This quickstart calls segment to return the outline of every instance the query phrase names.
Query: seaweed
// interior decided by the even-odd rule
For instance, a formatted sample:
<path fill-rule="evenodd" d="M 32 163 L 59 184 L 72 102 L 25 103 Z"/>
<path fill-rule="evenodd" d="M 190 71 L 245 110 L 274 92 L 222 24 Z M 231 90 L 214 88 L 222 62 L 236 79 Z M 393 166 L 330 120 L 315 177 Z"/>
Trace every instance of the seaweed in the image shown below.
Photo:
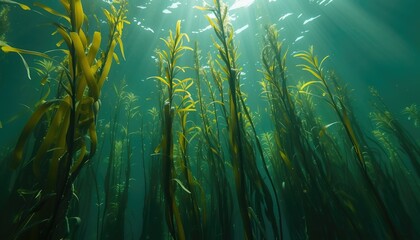
<path fill-rule="evenodd" d="M 419 206 L 420 148 L 414 132 L 417 128 L 419 116 L 416 104 L 404 108 L 401 116 L 387 108 L 377 91 L 372 89 L 372 107 L 369 120 L 353 107 L 356 91 L 340 79 L 330 66 L 336 64 L 331 56 L 318 58 L 314 47 L 290 54 L 275 25 L 265 26 L 260 49 L 259 66 L 241 65 L 240 50 L 226 2 L 215 0 L 209 5 L 194 7 L 204 12 L 212 30 L 212 44 L 207 53 L 202 53 L 200 40 L 189 46 L 190 36 L 181 30 L 181 20 L 177 21 L 155 51 L 156 74 L 148 78 L 155 86 L 147 95 L 131 85 L 133 76 L 124 72 L 120 78 L 110 77 L 111 67 L 127 59 L 122 36 L 127 20 L 128 1 L 113 1 L 103 12 L 110 32 L 93 31 L 81 0 L 61 0 L 64 12 L 36 2 L 33 7 L 57 19 L 52 25 L 57 42 L 54 50 L 43 52 L 21 49 L 1 39 L 1 51 L 19 54 L 29 77 L 36 80 L 40 87 L 30 115 L 14 148 L 1 148 L 1 157 L 2 189 L 8 189 L 0 200 L 2 211 L 0 233 L 7 239 L 133 239 L 338 239 L 419 239 Z M 262 104 L 256 109 L 251 95 L 244 91 L 244 73 L 255 71 L 261 75 L 247 74 L 247 81 L 260 80 Z M 12 6 L 33 12 L 31 7 L 14 2 L 0 0 L 1 7 Z M 109 93 L 105 87 L 107 79 L 112 80 Z M 36 58 L 33 63 L 26 61 L 26 54 Z M 289 65 L 290 60 L 299 62 L 297 66 Z M 137 84 L 148 86 L 143 80 Z M 6 169 L 8 163 L 14 170 Z"/>
<path fill-rule="evenodd" d="M 31 162 L 34 185 L 28 186 L 37 192 L 32 201 L 22 201 L 33 206 L 28 212 L 23 210 L 13 222 L 13 238 L 18 239 L 29 238 L 55 238 L 66 236 L 69 232 L 67 221 L 67 215 L 70 202 L 74 195 L 73 184 L 85 164 L 91 160 L 95 153 L 97 145 L 96 122 L 96 117 L 99 104 L 100 91 L 110 69 L 113 59 L 115 45 L 119 44 L 122 50 L 121 39 L 122 30 L 125 23 L 126 3 L 122 2 L 118 10 L 111 5 L 112 14 L 105 10 L 111 30 L 107 46 L 98 59 L 97 56 L 101 42 L 101 33 L 98 31 L 93 34 L 92 42 L 89 42 L 82 27 L 85 20 L 85 16 L 81 1 L 61 1 L 67 13 L 62 14 L 46 6 L 39 3 L 35 5 L 52 14 L 66 19 L 69 27 L 57 22 L 53 24 L 67 46 L 65 53 L 65 61 L 60 64 L 61 73 L 58 86 L 66 90 L 55 99 L 42 101 L 37 107 L 25 126 L 12 153 L 11 160 L 11 167 L 19 170 L 21 174 L 29 174 L 26 166 Z M 40 123 L 45 123 L 45 131 L 38 137 L 39 145 L 29 160 L 24 161 L 25 146 L 29 139 L 29 135 Z M 47 58 L 46 54 L 23 50 L 4 45 L 1 50 L 35 55 Z M 18 188 L 18 181 L 15 188 Z"/>
<path fill-rule="evenodd" d="M 164 195 L 166 222 L 171 236 L 175 239 L 186 239 L 184 225 L 179 208 L 176 202 L 175 189 L 175 183 L 180 183 L 180 181 L 175 181 L 176 177 L 175 169 L 174 150 L 174 138 L 173 125 L 175 113 L 185 116 L 184 113 L 194 110 L 194 102 L 190 101 L 188 90 L 192 78 L 178 79 L 177 73 L 185 71 L 183 67 L 177 65 L 177 62 L 186 50 L 193 50 L 183 45 L 183 38 L 189 39 L 187 34 L 181 32 L 181 22 L 177 21 L 176 28 L 174 35 L 171 30 L 167 39 L 162 39 L 168 49 L 167 51 L 163 50 L 157 52 L 164 66 L 163 76 L 158 76 L 152 77 L 164 84 L 167 96 L 163 105 L 163 133 L 162 140 L 160 145 L 162 158 L 162 186 Z M 179 144 L 185 143 L 185 139 L 181 133 L 181 141 Z M 180 100 L 179 104 L 174 102 L 178 96 Z M 181 146 L 181 151 L 185 151 L 185 146 Z"/>

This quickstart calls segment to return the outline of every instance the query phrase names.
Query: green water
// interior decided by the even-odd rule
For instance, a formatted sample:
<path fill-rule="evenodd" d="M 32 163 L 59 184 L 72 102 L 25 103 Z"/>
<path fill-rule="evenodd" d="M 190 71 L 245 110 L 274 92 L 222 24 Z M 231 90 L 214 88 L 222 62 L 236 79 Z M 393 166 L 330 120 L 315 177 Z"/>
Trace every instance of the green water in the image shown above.
<path fill-rule="evenodd" d="M 418 1 L 282 0 L 225 0 L 221 12 L 227 11 L 223 31 L 219 24 L 213 1 L 132 0 L 127 2 L 122 36 L 117 36 L 114 61 L 97 100 L 89 83 L 72 106 L 72 81 L 86 81 L 85 70 L 78 65 L 75 76 L 65 56 L 70 53 L 77 65 L 81 59 L 66 42 L 56 45 L 63 38 L 56 30 L 60 24 L 66 32 L 74 32 L 74 27 L 65 19 L 30 1 L 19 1 L 32 9 L 25 11 L 14 2 L 0 1 L 1 19 L 1 44 L 47 54 L 55 69 L 46 75 L 39 63 L 42 57 L 23 53 L 31 78 L 21 57 L 15 52 L 0 51 L 0 213 L 0 233 L 10 239 L 332 239 L 419 239 L 420 209 L 420 115 L 418 111 L 420 82 L 420 22 L 417 18 Z M 84 55 L 89 53 L 94 31 L 101 32 L 102 40 L 98 53 L 90 64 L 96 82 L 105 67 L 105 54 L 108 50 L 109 23 L 102 10 L 112 8 L 105 0 L 82 1 L 84 15 L 82 28 L 87 37 Z M 170 64 L 170 35 L 175 36 L 178 20 L 183 38 L 177 61 Z M 21 137 L 22 128 L 48 103 L 52 104 L 26 137 Z M 19 147 L 19 136 L 24 139 L 23 156 L 15 169 L 9 168 Z M 59 1 L 42 2 L 73 20 Z M 329 55 L 319 68 L 307 60 L 312 46 L 319 62 Z M 267 40 L 271 33 L 281 48 L 274 50 Z M 55 127 L 52 122 L 57 113 L 61 116 Z M 43 150 L 40 144 L 55 139 Z M 177 75 L 164 74 L 173 67 Z M 76 118 L 66 123 L 74 109 Z M 223 38 L 218 37 L 217 29 L 227 35 Z M 208 20 L 220 27 L 214 30 Z M 196 8 L 208 5 L 208 10 Z M 116 10 L 122 5 L 114 3 Z"/>

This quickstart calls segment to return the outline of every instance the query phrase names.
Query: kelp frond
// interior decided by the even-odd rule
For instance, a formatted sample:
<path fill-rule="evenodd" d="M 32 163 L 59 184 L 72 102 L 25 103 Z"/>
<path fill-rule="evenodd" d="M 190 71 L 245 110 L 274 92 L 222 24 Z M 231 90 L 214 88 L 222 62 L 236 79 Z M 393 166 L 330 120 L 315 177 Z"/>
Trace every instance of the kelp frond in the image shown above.
<path fill-rule="evenodd" d="M 0 0 L 0 3 L 9 4 L 17 5 L 23 10 L 31 10 L 30 7 L 24 4 L 20 3 L 16 1 L 8 0 Z"/>
<path fill-rule="evenodd" d="M 179 115 L 181 122 L 181 127 L 185 130 L 187 113 L 194 110 L 195 103 L 192 99 L 188 90 L 192 84 L 192 78 L 181 79 L 177 78 L 178 73 L 185 72 L 185 68 L 178 65 L 179 58 L 183 56 L 184 52 L 193 49 L 183 45 L 184 39 L 189 40 L 188 35 L 181 32 L 181 21 L 176 22 L 175 32 L 169 31 L 169 35 L 167 39 L 161 38 L 168 50 L 161 50 L 157 52 L 160 66 L 163 71 L 161 76 L 150 77 L 157 80 L 166 88 L 163 106 L 163 133 L 161 143 L 154 151 L 161 151 L 162 159 L 162 179 L 163 193 L 166 205 L 165 211 L 166 215 L 166 222 L 171 236 L 175 239 L 183 240 L 186 239 L 186 233 L 184 229 L 184 221 L 181 215 L 180 208 L 176 202 L 176 198 L 174 181 L 184 186 L 180 180 L 176 178 L 175 159 L 175 150 L 177 149 L 181 151 L 180 155 L 185 157 L 187 145 L 186 136 L 187 132 L 183 131 L 178 133 L 179 139 L 179 148 L 174 147 L 174 116 L 175 112 Z M 191 185 L 189 181 L 185 188 L 191 190 Z"/>
<path fill-rule="evenodd" d="M 98 109 L 101 89 L 104 81 L 108 75 L 114 54 L 114 47 L 120 42 L 126 11 L 124 3 L 118 10 L 111 12 L 117 30 L 113 31 L 108 41 L 107 47 L 100 51 L 101 41 L 101 32 L 93 32 L 92 42 L 88 38 L 83 30 L 83 25 L 86 19 L 81 0 L 61 1 L 67 13 L 62 14 L 42 4 L 36 5 L 49 13 L 68 20 L 68 28 L 56 22 L 57 31 L 67 45 L 68 49 L 64 51 L 66 61 L 55 67 L 55 63 L 45 59 L 38 61 L 36 71 L 42 76 L 41 85 L 45 84 L 50 78 L 55 77 L 59 88 L 64 89 L 63 93 L 57 94 L 57 99 L 47 100 L 49 89 L 25 126 L 12 153 L 11 166 L 15 168 L 20 167 L 25 154 L 25 146 L 36 126 L 47 123 L 45 133 L 37 139 L 39 145 L 31 157 L 32 168 L 36 181 L 43 182 L 39 186 L 46 194 L 54 192 L 56 196 L 48 199 L 50 207 L 43 207 L 33 214 L 50 218 L 40 236 L 47 238 L 59 237 L 62 233 L 56 227 L 64 222 L 65 216 L 72 193 L 72 185 L 85 163 L 91 159 L 96 152 L 98 141 L 96 131 L 96 117 Z M 14 48 L 2 42 L 2 50 L 6 52 L 15 52 L 19 54 L 29 54 L 46 58 L 50 58 L 46 54 Z M 32 231 L 39 232 L 37 226 L 27 230 L 28 234 Z M 50 73 L 56 70 L 61 72 L 51 77 Z M 32 221 L 32 216 L 26 216 L 28 221 Z M 41 177 L 45 172 L 46 178 Z"/>

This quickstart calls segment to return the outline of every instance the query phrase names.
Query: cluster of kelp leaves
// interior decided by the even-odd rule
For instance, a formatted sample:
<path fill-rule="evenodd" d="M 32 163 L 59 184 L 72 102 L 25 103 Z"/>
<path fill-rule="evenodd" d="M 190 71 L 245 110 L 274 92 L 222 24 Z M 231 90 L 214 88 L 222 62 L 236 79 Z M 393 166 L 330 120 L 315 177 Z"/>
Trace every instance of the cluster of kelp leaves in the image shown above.
<path fill-rule="evenodd" d="M 36 4 L 38 8 L 65 20 L 54 24 L 62 40 L 57 45 L 64 56 L 58 61 L 47 54 L 15 48 L 2 42 L 2 51 L 35 55 L 44 58 L 37 62 L 37 71 L 46 94 L 40 99 L 13 149 L 3 156 L 1 173 L 10 176 L 9 191 L 1 196 L 1 235 L 9 239 L 133 239 L 413 239 L 420 238 L 420 145 L 385 106 L 377 92 L 372 88 L 372 111 L 370 115 L 373 128 L 362 127 L 356 118 L 350 99 L 352 93 L 334 74 L 322 66 L 329 57 L 317 58 L 312 47 L 293 56 L 302 62 L 298 67 L 307 80 L 294 84 L 287 71 L 287 55 L 275 26 L 266 26 L 261 55 L 261 95 L 267 105 L 266 117 L 271 120 L 271 131 L 261 133 L 255 113 L 247 105 L 246 94 L 241 91 L 241 67 L 238 63 L 238 50 L 235 45 L 233 28 L 229 22 L 227 6 L 219 0 L 214 0 L 212 6 L 195 7 L 205 14 L 212 12 L 215 18 L 206 17 L 214 31 L 214 55 L 202 56 L 197 42 L 190 48 L 188 35 L 182 33 L 180 21 L 163 41 L 162 50 L 157 51 L 157 75 L 152 77 L 161 95 L 158 104 L 144 112 L 139 109 L 136 93 L 127 92 L 125 81 L 112 79 L 116 95 L 109 123 L 96 120 L 101 89 L 114 60 L 120 62 L 114 49 L 118 46 L 124 59 L 122 32 L 126 19 L 127 1 L 115 1 L 105 13 L 109 26 L 109 32 L 104 44 L 99 30 L 91 34 L 84 27 L 87 20 L 80 0 L 60 0 L 67 12 L 61 13 L 41 4 Z M 144 204 L 140 222 L 127 222 L 128 196 L 131 185 L 132 165 L 136 162 L 143 166 Z M 420 117 L 415 104 L 403 110 L 418 127 Z M 194 61 L 187 66 L 179 65 L 185 54 L 192 54 Z M 142 228 L 139 236 L 133 235 L 131 228 Z M 135 147 L 141 150 L 140 157 L 133 154 Z M 140 146 L 134 146 L 134 138 L 140 139 Z M 10 163 L 14 170 L 7 168 Z"/>

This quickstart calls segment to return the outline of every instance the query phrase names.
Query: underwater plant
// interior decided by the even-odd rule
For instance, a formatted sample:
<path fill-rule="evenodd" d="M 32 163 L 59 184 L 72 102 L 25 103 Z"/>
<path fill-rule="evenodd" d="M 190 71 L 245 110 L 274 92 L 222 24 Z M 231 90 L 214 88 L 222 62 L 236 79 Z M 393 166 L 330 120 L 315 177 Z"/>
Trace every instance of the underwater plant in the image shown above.
<path fill-rule="evenodd" d="M 322 94 L 338 118 L 351 147 L 353 158 L 356 162 L 357 169 L 353 169 L 360 174 L 361 180 L 367 189 L 369 189 L 369 194 L 364 194 L 371 202 L 384 225 L 386 230 L 387 237 L 397 238 L 402 237 L 406 231 L 401 230 L 412 223 L 399 224 L 403 219 L 407 219 L 408 215 L 404 210 L 395 211 L 390 207 L 398 202 L 401 203 L 401 198 L 397 195 L 392 198 L 388 197 L 395 191 L 395 187 L 394 183 L 384 170 L 380 167 L 380 163 L 374 153 L 369 147 L 364 132 L 352 113 L 351 106 L 348 96 L 344 93 L 343 88 L 339 85 L 335 75 L 330 75 L 328 79 L 322 65 L 328 57 L 324 57 L 320 62 L 314 54 L 313 47 L 309 47 L 309 51 L 304 51 L 293 56 L 303 59 L 305 63 L 298 65 L 305 71 L 309 72 L 316 80 L 310 81 L 302 85 L 300 91 L 312 85 L 317 85 Z M 375 183 L 378 179 L 382 179 L 386 184 L 383 186 Z M 413 160 L 414 166 L 417 160 Z"/>
<path fill-rule="evenodd" d="M 376 97 L 376 101 L 374 105 L 376 109 L 376 111 L 370 114 L 371 119 L 374 121 L 377 128 L 382 130 L 383 134 L 385 134 L 395 139 L 395 140 L 389 142 L 391 143 L 395 142 L 399 144 L 400 148 L 400 152 L 404 152 L 404 153 L 409 160 L 412 167 L 417 176 L 420 177 L 420 147 L 418 142 L 416 142 L 409 132 L 405 129 L 398 119 L 388 110 L 380 97 L 378 93 L 375 89 L 371 88 L 370 90 L 373 96 Z M 409 115 L 409 118 L 413 118 L 415 124 L 418 117 L 416 106 L 414 104 L 404 109 L 403 113 Z"/>
<path fill-rule="evenodd" d="M 161 135 L 160 128 L 154 127 L 154 124 L 163 122 L 157 109 L 154 107 L 149 109 L 149 113 L 154 121 L 152 126 L 145 124 L 142 127 L 141 133 L 142 139 L 142 146 L 143 176 L 145 185 L 144 194 L 144 199 L 142 219 L 142 226 L 140 239 L 163 239 L 165 236 L 165 223 L 164 216 L 165 208 L 163 200 L 163 194 L 161 188 L 161 181 L 162 177 L 161 172 L 162 168 L 162 164 L 159 160 L 159 156 L 154 153 L 154 146 L 157 146 L 161 140 Z M 146 153 L 150 153 L 150 162 L 145 160 L 147 160 Z M 151 131 L 146 131 L 146 129 L 151 129 Z M 151 143 L 146 145 L 146 142 L 150 142 Z"/>
<path fill-rule="evenodd" d="M 17 48 L 11 46 L 2 40 L 0 39 L 0 48 L 3 52 L 8 53 L 13 52 L 19 55 L 26 70 L 28 79 L 31 79 L 30 69 L 28 64 L 23 55 L 24 54 L 32 55 L 44 58 L 49 58 L 49 56 L 43 53 Z"/>
<path fill-rule="evenodd" d="M 176 22 L 176 29 L 174 33 L 170 30 L 168 39 L 162 39 L 168 49 L 167 51 L 163 50 L 157 52 L 162 62 L 164 71 L 162 76 L 151 77 L 158 80 L 163 84 L 166 97 L 163 107 L 163 127 L 162 140 L 160 145 L 162 160 L 162 188 L 165 201 L 166 223 L 171 236 L 175 239 L 186 239 L 184 224 L 176 199 L 175 190 L 176 183 L 183 185 L 177 177 L 175 171 L 174 146 L 174 131 L 173 129 L 174 115 L 179 114 L 185 118 L 185 113 L 191 111 L 195 111 L 194 107 L 195 103 L 191 98 L 188 89 L 192 84 L 192 78 L 178 79 L 177 74 L 186 70 L 177 64 L 177 62 L 184 52 L 192 49 L 183 45 L 183 39 L 189 40 L 188 35 L 181 32 L 181 21 Z M 181 131 L 180 136 L 181 151 L 185 151 L 185 135 Z M 180 98 L 180 102 L 176 102 L 176 98 Z M 181 187 L 187 191 L 186 187 Z"/>
<path fill-rule="evenodd" d="M 15 239 L 37 238 L 44 239 L 64 237 L 69 234 L 67 214 L 70 202 L 75 195 L 73 184 L 84 165 L 94 157 L 97 148 L 96 119 L 99 106 L 100 91 L 109 73 L 115 54 L 115 47 L 119 45 L 123 58 L 124 54 L 121 38 L 124 24 L 129 23 L 126 19 L 126 1 L 120 1 L 118 10 L 114 5 L 110 5 L 111 11 L 104 10 L 110 30 L 105 48 L 101 52 L 101 32 L 97 31 L 93 33 L 92 41 L 88 41 L 87 34 L 83 28 L 86 19 L 81 0 L 60 1 L 67 13 L 63 14 L 43 4 L 34 4 L 49 13 L 64 19 L 68 25 L 57 23 L 53 24 L 62 38 L 58 45 L 62 42 L 66 43 L 67 49 L 63 49 L 65 61 L 59 65 L 63 73 L 58 75 L 58 88 L 64 90 L 58 94 L 56 99 L 42 101 L 33 113 L 24 128 L 12 153 L 11 166 L 19 171 L 21 177 L 32 179 L 33 183 L 23 187 L 35 193 L 32 198 L 22 199 L 16 198 L 22 203 L 20 207 L 29 206 L 29 212 L 24 208 L 20 209 L 19 215 L 13 219 L 11 230 Z M 25 147 L 33 130 L 42 123 L 44 128 L 36 140 L 39 144 L 29 156 Z M 3 45 L 1 50 L 22 53 L 34 53 L 13 48 L 7 45 Z M 15 181 L 15 189 L 19 188 L 19 181 Z M 32 165 L 32 174 L 29 173 L 29 165 Z M 46 58 L 46 54 L 35 54 Z"/>
<path fill-rule="evenodd" d="M 26 10 L 30 10 L 30 7 L 26 5 L 15 1 L 9 0 L 0 0 L 0 4 L 7 4 L 16 5 L 20 7 L 21 9 Z"/>
<path fill-rule="evenodd" d="M 10 11 L 10 7 L 7 4 L 19 5 L 22 10 L 32 10 L 27 5 L 19 3 L 14 1 L 6 0 L 1 0 L 0 3 L 0 49 L 5 53 L 13 52 L 18 54 L 22 61 L 27 72 L 27 76 L 30 80 L 31 78 L 29 65 L 23 56 L 23 54 L 27 54 L 37 56 L 43 58 L 49 58 L 49 56 L 43 53 L 22 49 L 16 48 L 9 45 L 6 40 L 6 34 L 9 30 L 10 25 L 8 15 Z"/>
<path fill-rule="evenodd" d="M 6 35 L 9 30 L 10 24 L 8 19 L 8 15 L 10 11 L 10 7 L 6 5 L 0 7 L 0 41 L 3 41 L 3 43 L 6 39 Z"/>
<path fill-rule="evenodd" d="M 233 201 L 231 187 L 227 176 L 228 172 L 224 160 L 224 151 L 221 142 L 219 116 L 218 107 L 222 108 L 224 119 L 226 119 L 226 110 L 224 106 L 220 74 L 215 69 L 210 54 L 208 57 L 208 61 L 214 82 L 217 86 L 217 90 L 215 90 L 208 78 L 207 73 L 201 66 L 200 62 L 201 58 L 198 46 L 198 42 L 195 42 L 194 53 L 194 63 L 195 77 L 194 79 L 197 90 L 198 107 L 202 124 L 200 132 L 201 136 L 197 150 L 198 154 L 197 159 L 203 159 L 207 164 L 208 168 L 208 176 L 204 175 L 200 180 L 204 183 L 206 179 L 209 181 L 208 186 L 211 198 L 207 200 L 208 204 L 208 209 L 214 209 L 213 211 L 209 211 L 206 223 L 207 228 L 206 235 L 209 240 L 221 236 L 225 238 L 233 238 L 234 229 L 233 228 Z M 204 93 L 207 88 L 209 96 L 206 100 Z M 215 92 L 218 92 L 221 100 L 217 100 Z M 206 103 L 211 102 L 212 107 Z M 218 219 L 218 221 L 213 221 L 213 219 Z M 202 83 L 206 84 L 203 87 Z"/>
<path fill-rule="evenodd" d="M 131 132 L 130 121 L 137 118 L 139 106 L 134 106 L 138 98 L 132 93 L 125 90 L 127 86 L 124 79 L 118 88 L 114 84 L 114 90 L 117 95 L 113 113 L 111 116 L 109 131 L 109 142 L 110 148 L 104 181 L 104 195 L 99 197 L 103 198 L 103 204 L 97 203 L 103 206 L 98 210 L 102 210 L 102 216 L 97 220 L 99 225 L 101 221 L 100 230 L 97 237 L 100 239 L 120 239 L 124 238 L 125 220 L 125 212 L 127 207 L 129 186 L 131 174 L 132 156 Z M 122 109 L 126 110 L 125 113 L 126 122 L 124 126 L 118 123 Z"/>
<path fill-rule="evenodd" d="M 211 18 L 206 16 L 217 37 L 217 41 L 212 42 L 218 53 L 216 62 L 220 69 L 222 75 L 215 74 L 216 78 L 215 81 L 220 82 L 218 76 L 222 77 L 222 82 L 226 81 L 228 85 L 228 101 L 223 102 L 223 106 L 228 106 L 226 118 L 229 140 L 229 149 L 235 185 L 237 199 L 243 227 L 245 239 L 266 238 L 269 234 L 267 230 L 263 228 L 262 224 L 264 217 L 269 221 L 271 228 L 271 233 L 276 240 L 282 237 L 281 230 L 279 235 L 277 220 L 274 215 L 274 208 L 271 194 L 257 166 L 257 156 L 253 147 L 253 143 L 248 139 L 255 139 L 257 146 L 257 150 L 261 155 L 263 163 L 264 159 L 262 151 L 261 145 L 256 134 L 251 118 L 244 100 L 244 95 L 240 89 L 240 74 L 241 68 L 237 64 L 238 53 L 233 40 L 234 32 L 228 18 L 228 6 L 219 0 L 213 0 L 213 6 L 195 7 L 201 10 L 212 12 L 215 18 Z M 246 125 L 250 125 L 254 131 L 248 133 L 246 129 Z M 272 181 L 268 171 L 266 173 L 272 185 Z"/>
<path fill-rule="evenodd" d="M 98 26 L 87 21 L 92 19 L 84 10 L 96 6 L 97 1 L 61 0 L 62 12 L 36 2 L 34 7 L 55 18 L 53 38 L 59 38 L 53 50 L 44 53 L 17 48 L 0 39 L 0 51 L 19 54 L 27 70 L 27 75 L 40 84 L 33 110 L 14 147 L 0 147 L 0 164 L 1 188 L 8 196 L 0 196 L 0 237 L 7 239 L 303 239 L 420 239 L 420 219 L 419 142 L 405 122 L 384 105 L 377 92 L 372 91 L 374 109 L 368 118 L 351 105 L 356 101 L 350 84 L 345 84 L 328 66 L 336 63 L 329 56 L 318 58 L 314 47 L 290 54 L 281 34 L 282 30 L 274 24 L 259 29 L 264 33 L 261 42 L 253 40 L 253 46 L 261 46 L 260 56 L 241 59 L 238 41 L 242 37 L 233 27 L 235 18 L 226 2 L 220 0 L 195 8 L 203 11 L 210 25 L 208 33 L 212 41 L 207 53 L 202 55 L 202 33 L 197 32 L 194 47 L 189 46 L 190 39 L 182 19 L 176 22 L 152 57 L 158 72 L 149 78 L 153 83 L 144 82 L 143 76 L 132 86 L 132 67 L 119 72 L 124 78 L 111 77 L 110 70 L 125 57 L 122 34 L 126 32 L 128 0 L 103 1 L 105 21 L 93 14 Z M 405 108 L 401 114 L 417 127 L 418 117 L 417 104 Z M 243 90 L 256 84 L 260 79 L 261 99 Z M 12 1 L 0 0 L 0 6 L 14 6 L 29 10 L 28 6 Z M 130 53 L 144 54 L 143 44 L 129 45 Z M 33 65 L 24 59 L 25 53 L 37 57 Z M 297 67 L 288 64 L 299 60 Z M 257 67 L 247 63 L 254 60 Z M 15 170 L 7 169 L 9 162 Z M 137 104 L 145 97 L 141 107 Z"/>
<path fill-rule="evenodd" d="M 419 128 L 420 126 L 420 114 L 417 108 L 417 106 L 416 104 L 412 104 L 412 105 L 405 107 L 403 111 L 403 114 L 407 115 L 409 117 L 407 117 L 409 121 L 413 121 L 413 125 L 417 128 Z"/>

